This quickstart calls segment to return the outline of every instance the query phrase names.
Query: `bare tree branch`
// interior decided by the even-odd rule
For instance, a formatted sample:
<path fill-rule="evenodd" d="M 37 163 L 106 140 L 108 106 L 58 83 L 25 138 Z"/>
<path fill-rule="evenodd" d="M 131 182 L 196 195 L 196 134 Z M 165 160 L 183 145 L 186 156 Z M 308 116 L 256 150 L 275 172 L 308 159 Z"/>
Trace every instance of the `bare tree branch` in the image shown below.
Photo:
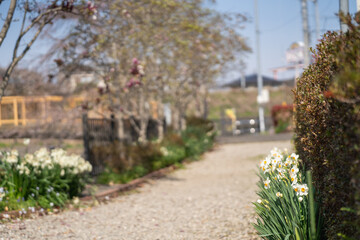
<path fill-rule="evenodd" d="M 0 46 L 2 45 L 3 41 L 4 40 L 6 36 L 12 21 L 16 6 L 17 0 L 11 0 L 11 2 L 9 8 L 8 13 L 3 26 L 0 32 Z M 2 1 L 2 0 L 0 2 L 1 5 Z"/>
<path fill-rule="evenodd" d="M 40 34 L 44 27 L 48 24 L 54 19 L 55 15 L 48 19 L 44 19 L 42 23 L 40 25 L 37 31 L 33 37 L 23 50 L 21 54 L 18 56 L 14 55 L 11 63 L 6 70 L 3 76 L 3 78 L 0 87 L 0 103 L 2 99 L 2 96 L 4 96 L 5 90 L 7 86 L 10 79 L 10 76 L 18 62 L 21 60 L 30 49 L 33 44 Z M 20 42 L 21 38 L 24 35 L 20 34 L 17 40 L 17 43 Z M 15 48 L 14 53 L 18 52 Z M 19 45 L 17 44 L 17 49 Z"/>
<path fill-rule="evenodd" d="M 20 31 L 21 34 L 23 31 L 26 20 L 27 11 L 28 7 L 28 1 L 26 1 L 25 5 L 25 9 L 22 23 Z M 22 36 L 19 36 L 17 40 L 14 48 L 13 55 L 13 61 L 16 58 L 17 54 L 17 50 L 19 46 L 20 42 L 22 38 Z"/>

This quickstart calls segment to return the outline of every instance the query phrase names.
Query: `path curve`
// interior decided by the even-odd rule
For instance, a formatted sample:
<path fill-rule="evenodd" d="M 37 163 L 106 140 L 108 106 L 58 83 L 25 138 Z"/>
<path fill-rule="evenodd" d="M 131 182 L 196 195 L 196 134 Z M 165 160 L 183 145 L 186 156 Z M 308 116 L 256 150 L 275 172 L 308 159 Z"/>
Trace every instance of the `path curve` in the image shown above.
<path fill-rule="evenodd" d="M 87 239 L 146 240 L 190 240 L 197 239 L 206 240 L 225 239 L 238 240 L 257 239 L 251 224 L 254 220 L 252 201 L 256 201 L 256 166 L 263 155 L 267 154 L 273 147 L 286 148 L 291 148 L 290 141 L 277 141 L 279 142 L 249 143 L 220 145 L 213 151 L 205 155 L 203 160 L 186 165 L 185 169 L 178 170 L 164 178 L 145 185 L 136 193 L 118 197 L 89 211 L 82 212 L 76 211 L 66 211 L 60 214 L 25 220 L 19 223 L 0 224 L 0 239 Z"/>

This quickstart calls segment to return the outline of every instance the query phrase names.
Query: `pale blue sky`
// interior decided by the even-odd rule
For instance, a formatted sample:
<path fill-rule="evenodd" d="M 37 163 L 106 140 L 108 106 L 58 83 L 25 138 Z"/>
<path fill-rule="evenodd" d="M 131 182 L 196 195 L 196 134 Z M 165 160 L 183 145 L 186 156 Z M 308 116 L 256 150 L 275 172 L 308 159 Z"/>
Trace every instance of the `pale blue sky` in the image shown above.
<path fill-rule="evenodd" d="M 271 68 L 282 66 L 286 65 L 285 56 L 286 49 L 295 41 L 302 41 L 303 36 L 302 33 L 300 0 L 258 0 L 259 10 L 259 23 L 261 34 L 261 51 L 262 71 L 264 75 L 272 76 Z M 245 59 L 247 66 L 245 72 L 249 74 L 256 72 L 254 14 L 254 0 L 217 0 L 217 4 L 206 4 L 210 7 L 225 13 L 229 12 L 242 13 L 250 18 L 250 22 L 246 23 L 244 29 L 239 30 L 248 41 L 248 43 L 253 50 Z M 319 0 L 320 22 L 320 26 L 322 34 L 328 30 L 339 30 L 339 23 L 338 19 L 334 14 L 338 12 L 339 4 L 339 0 Z M 16 27 L 13 27 L 9 33 L 7 38 L 0 49 L 0 66 L 4 67 L 8 64 L 12 54 L 11 49 L 15 41 Z M 41 38 L 29 52 L 21 64 L 23 67 L 30 66 L 35 69 L 39 67 L 31 65 L 32 59 L 40 53 L 44 53 L 46 44 Z M 309 23 L 310 23 L 312 46 L 314 46 L 318 38 L 315 35 L 315 20 L 313 2 L 308 0 L 309 12 Z M 223 81 L 228 81 L 238 77 L 241 69 L 236 69 L 227 76 L 223 78 Z M 354 14 L 356 7 L 356 0 L 349 0 L 350 9 L 350 13 Z M 0 10 L 1 18 L 4 18 L 4 14 L 9 6 L 2 4 Z M 293 75 L 291 72 L 286 74 L 280 74 L 278 78 L 284 78 Z M 15 22 L 14 26 L 19 25 L 19 22 Z M 0 26 L 3 24 L 0 19 Z"/>
<path fill-rule="evenodd" d="M 260 39 L 262 74 L 272 76 L 271 68 L 282 66 L 286 65 L 285 52 L 289 47 L 291 43 L 298 41 L 302 41 L 303 37 L 302 31 L 301 8 L 301 0 L 258 0 L 259 25 L 261 34 Z M 245 29 L 240 31 L 248 40 L 248 43 L 253 50 L 244 61 L 247 63 L 246 74 L 256 73 L 256 61 L 254 11 L 254 0 L 218 0 L 216 4 L 210 7 L 223 12 L 230 12 L 243 13 L 251 18 L 251 22 L 245 25 Z M 318 0 L 319 4 L 320 22 L 321 35 L 329 30 L 339 30 L 339 20 L 335 15 L 339 10 L 339 0 Z M 316 37 L 315 15 L 313 2 L 310 0 L 308 2 L 309 21 L 311 33 L 311 41 L 313 47 L 316 44 L 318 37 Z M 356 12 L 356 0 L 349 0 L 349 7 L 352 14 Z M 233 72 L 223 80 L 226 81 L 239 77 L 238 71 Z M 295 75 L 291 72 L 279 74 L 279 78 L 285 78 Z"/>

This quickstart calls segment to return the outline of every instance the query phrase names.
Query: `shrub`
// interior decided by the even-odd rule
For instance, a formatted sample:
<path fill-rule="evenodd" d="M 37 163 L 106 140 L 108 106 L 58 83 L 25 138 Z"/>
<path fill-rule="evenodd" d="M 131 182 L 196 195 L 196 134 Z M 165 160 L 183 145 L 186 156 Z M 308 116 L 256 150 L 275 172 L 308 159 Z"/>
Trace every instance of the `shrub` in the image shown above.
<path fill-rule="evenodd" d="M 340 235 L 359 240 L 360 234 L 360 211 L 359 202 L 360 186 L 359 182 L 360 164 L 360 79 L 360 26 L 351 23 L 351 19 L 347 18 L 350 31 L 341 35 L 335 32 L 328 32 L 317 46 L 314 52 L 315 62 L 308 67 L 297 82 L 297 88 L 295 92 L 295 104 L 296 136 L 295 143 L 297 152 L 305 162 L 308 169 L 312 169 L 314 178 L 314 185 L 319 191 L 319 197 L 322 203 L 322 211 L 327 239 L 339 239 Z M 345 209 L 352 209 L 352 211 L 341 211 Z"/>
<path fill-rule="evenodd" d="M 33 154 L 27 154 L 22 159 L 16 150 L 1 153 L 0 170 L 0 212 L 6 208 L 9 210 L 13 209 L 17 209 L 22 206 L 26 206 L 30 203 L 46 208 L 57 206 L 63 206 L 67 199 L 79 195 L 84 188 L 87 175 L 91 170 L 91 165 L 78 155 L 67 155 L 65 151 L 61 149 L 55 149 L 49 152 L 44 147 Z"/>
<path fill-rule="evenodd" d="M 294 154 L 281 153 L 278 149 L 274 148 L 271 152 L 260 164 L 260 181 L 258 184 L 259 190 L 258 195 L 260 199 L 254 203 L 256 211 L 259 217 L 256 224 L 254 225 L 260 237 L 264 239 L 274 240 L 281 239 L 320 239 L 320 233 L 319 228 L 314 238 L 311 235 L 311 230 L 308 193 L 309 189 L 305 181 L 305 175 L 299 165 L 298 155 Z"/>
<path fill-rule="evenodd" d="M 210 148 L 212 145 L 215 134 L 211 132 L 206 132 L 205 128 L 190 126 L 188 126 L 181 134 L 183 140 L 185 144 L 185 149 L 187 158 L 188 157 L 195 157 L 195 158 Z"/>
<path fill-rule="evenodd" d="M 293 130 L 293 105 L 288 105 L 285 103 L 281 105 L 274 105 L 271 110 L 271 114 L 276 133 L 291 131 Z"/>
<path fill-rule="evenodd" d="M 111 164 L 107 162 L 107 169 L 96 179 L 100 183 L 125 183 L 139 177 L 141 177 L 150 172 L 175 164 L 181 163 L 184 159 L 189 158 L 196 159 L 201 154 L 212 147 L 215 135 L 214 131 L 208 132 L 210 125 L 208 121 L 204 124 L 188 125 L 187 129 L 183 131 L 180 135 L 172 131 L 167 133 L 161 143 L 152 142 L 131 144 L 127 145 L 124 150 L 126 154 L 124 159 L 119 159 L 120 163 L 116 164 L 116 158 L 111 159 Z M 119 165 L 119 169 L 115 167 Z M 125 165 L 129 167 L 124 168 Z"/>

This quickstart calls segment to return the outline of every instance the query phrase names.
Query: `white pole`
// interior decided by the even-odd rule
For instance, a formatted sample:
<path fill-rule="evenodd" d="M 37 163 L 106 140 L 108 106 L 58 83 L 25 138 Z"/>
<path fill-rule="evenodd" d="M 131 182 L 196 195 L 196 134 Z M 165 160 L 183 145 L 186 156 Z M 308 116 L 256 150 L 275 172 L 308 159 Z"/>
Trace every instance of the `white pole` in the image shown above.
<path fill-rule="evenodd" d="M 304 45 L 304 68 L 306 68 L 310 63 L 309 43 L 310 41 L 309 31 L 308 16 L 307 4 L 307 0 L 302 0 L 301 2 L 302 20 L 303 29 Z"/>
<path fill-rule="evenodd" d="M 314 2 L 315 12 L 316 28 L 316 39 L 320 38 L 320 17 L 319 13 L 318 0 L 313 0 Z M 360 0 L 357 0 L 359 1 L 360 1 Z"/>
<path fill-rule="evenodd" d="M 242 72 L 241 75 L 241 89 L 244 90 L 245 90 L 246 86 L 246 78 L 244 72 Z"/>
<path fill-rule="evenodd" d="M 256 35 L 256 39 L 257 59 L 257 77 L 258 93 L 259 99 L 262 95 L 263 82 L 261 70 L 260 45 L 260 37 L 258 13 L 258 4 L 257 0 L 254 1 L 255 15 L 255 19 Z M 261 133 L 265 132 L 264 112 L 264 111 L 263 107 L 261 103 L 259 103 L 259 115 L 260 131 Z"/>
<path fill-rule="evenodd" d="M 348 0 L 339 0 L 339 12 L 341 12 L 345 15 L 347 15 L 349 12 L 349 4 Z M 345 23 L 340 20 L 340 29 L 342 32 L 346 32 L 348 31 L 348 27 Z"/>
<path fill-rule="evenodd" d="M 358 13 L 360 10 L 360 0 L 357 0 L 356 3 L 357 9 L 356 7 Z"/>

